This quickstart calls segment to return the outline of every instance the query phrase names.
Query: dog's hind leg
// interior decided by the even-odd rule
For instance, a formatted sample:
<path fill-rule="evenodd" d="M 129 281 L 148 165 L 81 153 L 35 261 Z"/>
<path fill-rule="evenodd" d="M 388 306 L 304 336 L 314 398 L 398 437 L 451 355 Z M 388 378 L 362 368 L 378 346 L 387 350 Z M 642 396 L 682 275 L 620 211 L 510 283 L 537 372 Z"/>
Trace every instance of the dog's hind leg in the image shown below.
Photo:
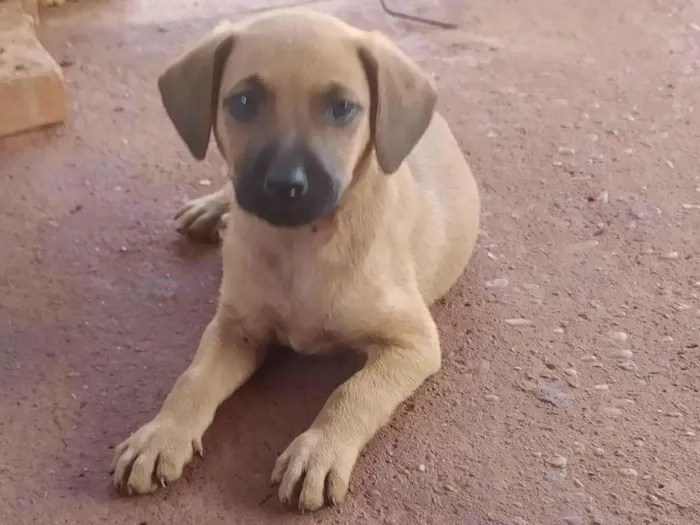
<path fill-rule="evenodd" d="M 227 183 L 215 192 L 206 195 L 186 202 L 178 211 L 174 218 L 178 223 L 177 228 L 178 232 L 200 242 L 216 243 L 220 241 L 223 231 L 226 226 L 229 212 L 233 199 L 233 188 L 231 182 Z"/>

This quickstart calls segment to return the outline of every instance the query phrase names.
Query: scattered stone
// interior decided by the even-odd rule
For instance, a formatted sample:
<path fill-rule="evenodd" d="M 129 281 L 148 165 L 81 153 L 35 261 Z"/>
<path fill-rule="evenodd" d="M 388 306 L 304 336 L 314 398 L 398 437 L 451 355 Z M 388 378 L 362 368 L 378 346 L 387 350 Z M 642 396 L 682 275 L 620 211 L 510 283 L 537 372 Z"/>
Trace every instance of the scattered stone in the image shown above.
<path fill-rule="evenodd" d="M 628 337 L 628 335 L 624 332 L 618 331 L 612 333 L 612 337 L 614 341 L 619 342 L 623 342 L 627 341 Z"/>
<path fill-rule="evenodd" d="M 598 202 L 602 202 L 600 203 L 607 204 L 609 201 L 609 195 L 608 191 L 604 190 L 597 195 L 596 200 Z"/>
<path fill-rule="evenodd" d="M 636 447 L 640 448 L 644 446 L 644 440 L 640 438 L 638 438 L 633 441 L 633 442 Z"/>
<path fill-rule="evenodd" d="M 573 485 L 577 488 L 583 488 L 584 485 L 583 484 L 581 481 L 575 478 L 574 480 L 573 478 Z"/>
<path fill-rule="evenodd" d="M 572 368 L 566 368 L 564 372 L 567 376 L 576 377 L 578 376 L 578 371 Z"/>
<path fill-rule="evenodd" d="M 202 179 L 199 181 L 199 185 L 206 187 L 208 187 L 212 185 L 212 181 L 208 179 Z"/>
<path fill-rule="evenodd" d="M 562 469 L 566 467 L 567 465 L 567 459 L 564 457 L 560 455 L 556 455 L 548 459 L 548 463 L 552 466 L 556 468 Z"/>
<path fill-rule="evenodd" d="M 610 388 L 608 384 L 598 384 L 594 386 L 594 390 L 601 391 L 606 391 Z"/>
<path fill-rule="evenodd" d="M 565 155 L 574 155 L 576 151 L 574 148 L 566 147 L 559 147 L 558 150 L 559 153 Z"/>
<path fill-rule="evenodd" d="M 637 364 L 632 361 L 625 361 L 618 363 L 618 367 L 626 371 L 631 372 L 636 372 L 638 369 Z"/>
<path fill-rule="evenodd" d="M 485 284 L 487 288 L 504 288 L 508 286 L 510 281 L 506 278 L 498 278 L 493 280 L 488 281 L 487 280 Z"/>
<path fill-rule="evenodd" d="M 490 371 L 490 367 L 491 365 L 489 361 L 485 360 L 481 360 L 477 366 L 476 366 L 474 371 L 476 375 L 483 376 L 485 376 Z"/>
<path fill-rule="evenodd" d="M 573 388 L 578 388 L 579 386 L 579 378 L 575 376 L 566 376 L 566 381 L 569 386 Z"/>
<path fill-rule="evenodd" d="M 694 431 L 690 430 L 689 430 L 685 432 L 684 431 L 683 435 L 689 437 L 694 437 L 696 435 Z"/>
<path fill-rule="evenodd" d="M 585 521 L 579 516 L 574 515 L 570 515 L 563 518 L 563 520 L 564 524 L 569 525 L 585 525 Z"/>
<path fill-rule="evenodd" d="M 512 525 L 529 525 L 528 522 L 523 519 L 519 517 L 515 517 L 511 519 Z"/>
<path fill-rule="evenodd" d="M 602 448 L 596 448 L 594 451 L 594 455 L 599 457 L 603 457 L 605 453 L 604 449 Z"/>
<path fill-rule="evenodd" d="M 661 256 L 662 259 L 671 260 L 678 259 L 679 257 L 679 253 L 675 251 L 671 251 Z"/>
<path fill-rule="evenodd" d="M 557 327 L 552 330 L 553 332 L 554 333 L 561 334 L 565 333 L 565 329 L 562 327 Z"/>
<path fill-rule="evenodd" d="M 528 319 L 520 318 L 508 318 L 510 319 L 505 319 L 505 323 L 511 326 L 521 327 L 524 326 L 528 326 L 532 325 L 532 321 Z"/>
<path fill-rule="evenodd" d="M 664 336 L 661 341 L 666 343 L 668 342 L 672 342 L 675 340 L 672 337 L 667 335 L 668 336 Z"/>
<path fill-rule="evenodd" d="M 484 396 L 484 398 L 485 400 L 494 402 L 499 400 L 499 398 L 497 395 L 493 394 L 488 394 Z"/>
<path fill-rule="evenodd" d="M 633 356 L 633 352 L 630 350 L 624 349 L 626 350 L 618 350 L 610 354 L 613 359 L 618 359 L 627 360 L 631 359 Z"/>
<path fill-rule="evenodd" d="M 668 417 L 677 418 L 683 417 L 682 416 L 682 414 L 683 413 L 675 411 L 677 412 L 671 412 L 667 414 Z"/>
<path fill-rule="evenodd" d="M 623 476 L 630 479 L 635 478 L 638 476 L 638 472 L 633 468 L 621 468 L 620 470 L 619 468 L 619 473 Z"/>
<path fill-rule="evenodd" d="M 424 464 L 420 464 L 418 467 L 418 470 L 421 472 L 426 472 L 426 466 Z"/>
<path fill-rule="evenodd" d="M 607 415 L 613 417 L 617 417 L 621 415 L 623 411 L 619 408 L 615 407 L 603 407 L 602 412 Z"/>
<path fill-rule="evenodd" d="M 597 240 L 582 241 L 584 242 L 575 243 L 570 245 L 566 248 L 569 253 L 574 254 L 582 252 L 587 251 L 596 247 L 599 245 L 599 241 Z"/>
<path fill-rule="evenodd" d="M 579 442 L 575 442 L 574 444 L 574 448 L 575 452 L 581 454 L 585 452 L 585 446 L 584 444 Z"/>
<path fill-rule="evenodd" d="M 569 400 L 567 394 L 555 388 L 545 384 L 540 384 L 535 391 L 536 397 L 540 400 L 555 406 L 555 407 L 562 408 L 568 406 Z"/>
<path fill-rule="evenodd" d="M 683 205 L 682 203 L 682 208 L 687 210 L 696 209 L 700 209 L 700 204 L 694 204 L 684 203 Z"/>
<path fill-rule="evenodd" d="M 597 357 L 593 355 L 589 354 L 582 357 L 581 356 L 581 361 L 586 362 L 592 362 L 597 360 Z"/>

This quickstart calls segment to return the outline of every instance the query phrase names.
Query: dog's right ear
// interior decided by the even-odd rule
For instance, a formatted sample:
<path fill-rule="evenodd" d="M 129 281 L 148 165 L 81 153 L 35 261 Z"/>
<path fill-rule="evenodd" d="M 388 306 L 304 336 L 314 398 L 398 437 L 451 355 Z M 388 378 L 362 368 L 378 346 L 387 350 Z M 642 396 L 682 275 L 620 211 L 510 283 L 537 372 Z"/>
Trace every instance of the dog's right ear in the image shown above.
<path fill-rule="evenodd" d="M 158 85 L 163 105 L 178 133 L 196 159 L 202 160 L 206 154 L 216 113 L 222 69 L 233 47 L 235 38 L 235 30 L 230 23 L 222 23 L 217 26 L 198 44 L 184 53 L 170 64 L 158 79 Z"/>

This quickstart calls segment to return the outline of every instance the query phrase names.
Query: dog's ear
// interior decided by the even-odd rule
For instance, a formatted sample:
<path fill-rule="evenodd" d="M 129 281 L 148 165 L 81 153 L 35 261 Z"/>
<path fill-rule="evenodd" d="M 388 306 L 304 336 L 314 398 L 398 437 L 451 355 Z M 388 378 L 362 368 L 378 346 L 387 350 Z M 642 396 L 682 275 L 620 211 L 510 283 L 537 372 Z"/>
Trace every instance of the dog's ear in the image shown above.
<path fill-rule="evenodd" d="M 359 48 L 360 56 L 367 74 L 372 96 L 371 121 L 373 140 L 379 166 L 387 175 L 395 172 L 420 139 L 429 125 L 436 106 L 437 92 L 433 80 L 397 46 L 379 32 L 370 32 L 361 40 Z"/>
<path fill-rule="evenodd" d="M 158 85 L 163 105 L 178 133 L 196 159 L 201 160 L 205 157 L 208 147 L 210 136 L 216 113 L 222 69 L 234 45 L 235 30 L 229 23 L 218 25 L 212 30 L 195 46 L 189 49 L 171 63 L 158 79 Z"/>

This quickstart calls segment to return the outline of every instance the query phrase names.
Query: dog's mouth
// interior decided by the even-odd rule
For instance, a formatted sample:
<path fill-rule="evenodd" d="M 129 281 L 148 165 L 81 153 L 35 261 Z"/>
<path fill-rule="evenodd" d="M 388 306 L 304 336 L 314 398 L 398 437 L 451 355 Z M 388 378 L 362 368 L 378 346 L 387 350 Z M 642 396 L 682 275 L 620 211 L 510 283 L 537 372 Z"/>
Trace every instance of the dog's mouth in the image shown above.
<path fill-rule="evenodd" d="M 320 157 L 317 153 L 302 145 L 282 147 L 279 142 L 271 142 L 261 147 L 249 149 L 246 153 L 240 168 L 235 177 L 235 193 L 237 203 L 242 210 L 259 218 L 273 226 L 278 227 L 296 228 L 311 224 L 329 214 L 336 208 L 341 191 L 340 180 Z"/>

